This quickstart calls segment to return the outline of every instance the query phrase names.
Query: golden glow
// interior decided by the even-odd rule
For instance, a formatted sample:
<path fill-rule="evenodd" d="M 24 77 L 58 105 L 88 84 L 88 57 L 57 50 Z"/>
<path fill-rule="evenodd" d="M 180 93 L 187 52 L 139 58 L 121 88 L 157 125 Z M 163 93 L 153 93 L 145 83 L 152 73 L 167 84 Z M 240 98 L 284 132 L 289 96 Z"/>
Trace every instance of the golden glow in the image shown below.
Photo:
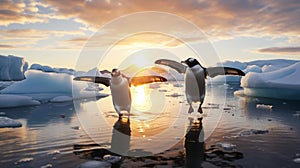
<path fill-rule="evenodd" d="M 133 101 L 132 104 L 132 108 L 140 112 L 144 112 L 150 110 L 152 106 L 152 103 L 150 99 L 150 92 L 149 88 L 144 85 L 140 85 L 142 86 L 132 87 L 132 97 Z"/>

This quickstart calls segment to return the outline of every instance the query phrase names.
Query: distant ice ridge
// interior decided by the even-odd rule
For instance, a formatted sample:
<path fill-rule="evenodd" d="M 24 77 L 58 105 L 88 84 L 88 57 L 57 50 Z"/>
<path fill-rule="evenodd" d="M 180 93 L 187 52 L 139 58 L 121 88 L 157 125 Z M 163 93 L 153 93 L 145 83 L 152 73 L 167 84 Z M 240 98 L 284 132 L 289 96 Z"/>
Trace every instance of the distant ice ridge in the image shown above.
<path fill-rule="evenodd" d="M 19 57 L 11 55 L 6 56 L 0 55 L 0 81 L 17 81 L 22 80 L 25 78 L 24 73 L 27 69 L 28 68 L 28 64 L 27 61 L 26 63 L 24 58 Z"/>
<path fill-rule="evenodd" d="M 73 75 L 75 74 L 75 70 L 66 68 L 54 68 L 49 66 L 45 66 L 38 64 L 32 64 L 29 69 L 33 70 L 37 70 L 45 72 L 51 72 L 60 73 L 64 73 L 68 74 Z"/>
<path fill-rule="evenodd" d="M 89 87 L 87 82 L 75 81 L 73 80 L 74 76 L 69 74 L 61 73 L 53 73 L 45 72 L 34 70 L 29 70 L 25 72 L 26 80 L 16 82 L 13 84 L 0 91 L 0 99 L 3 98 L 3 102 L 0 102 L 0 107 L 13 107 L 29 105 L 35 105 L 37 104 L 36 100 L 43 102 L 47 102 L 51 100 L 54 102 L 59 102 L 70 101 L 74 99 L 88 98 L 97 97 L 104 97 L 108 95 L 102 94 L 97 91 L 99 90 L 86 89 L 91 91 L 84 90 Z M 10 99 L 10 101 L 5 101 L 6 97 Z M 35 103 L 29 102 L 32 98 Z"/>

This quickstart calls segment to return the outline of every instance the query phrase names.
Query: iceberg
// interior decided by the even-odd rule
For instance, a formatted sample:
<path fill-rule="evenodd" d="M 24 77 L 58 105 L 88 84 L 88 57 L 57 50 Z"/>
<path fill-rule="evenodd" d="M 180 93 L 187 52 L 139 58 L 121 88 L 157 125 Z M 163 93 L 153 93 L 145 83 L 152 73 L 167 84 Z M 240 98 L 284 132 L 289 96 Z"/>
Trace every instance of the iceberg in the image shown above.
<path fill-rule="evenodd" d="M 6 56 L 0 55 L 0 81 L 17 81 L 22 80 L 25 78 L 24 73 L 27 69 L 28 68 L 28 64 L 27 61 L 26 63 L 24 58 L 19 57 L 11 55 Z"/>
<path fill-rule="evenodd" d="M 1 94 L 9 94 L 29 96 L 36 100 L 43 101 L 48 101 L 58 96 L 68 96 L 77 99 L 95 97 L 104 97 L 108 95 L 103 94 L 93 91 L 85 91 L 84 89 L 88 87 L 87 82 L 73 81 L 74 76 L 69 74 L 61 73 L 48 73 L 36 70 L 29 70 L 25 72 L 26 80 L 16 82 L 0 91 Z M 73 97 L 73 92 L 76 92 L 76 97 Z"/>
<path fill-rule="evenodd" d="M 241 81 L 241 85 L 244 89 L 244 94 L 248 96 L 262 97 L 282 99 L 293 100 L 300 100 L 300 82 L 299 78 L 300 74 L 300 61 L 293 64 L 283 68 L 277 68 L 276 70 L 259 73 L 251 72 L 246 74 L 246 76 L 242 77 Z"/>
<path fill-rule="evenodd" d="M 247 62 L 231 61 L 226 61 L 218 63 L 214 66 L 221 66 L 237 68 L 241 70 L 246 74 L 250 73 L 251 72 L 262 73 L 276 71 L 283 68 L 287 67 L 296 63 L 300 61 L 292 60 L 279 59 L 275 59 L 273 60 L 259 60 Z M 212 78 L 208 78 L 208 84 L 224 84 L 224 82 L 228 83 L 229 84 L 233 84 L 240 83 L 242 77 L 238 76 L 233 76 L 228 75 L 224 76 L 219 76 Z"/>

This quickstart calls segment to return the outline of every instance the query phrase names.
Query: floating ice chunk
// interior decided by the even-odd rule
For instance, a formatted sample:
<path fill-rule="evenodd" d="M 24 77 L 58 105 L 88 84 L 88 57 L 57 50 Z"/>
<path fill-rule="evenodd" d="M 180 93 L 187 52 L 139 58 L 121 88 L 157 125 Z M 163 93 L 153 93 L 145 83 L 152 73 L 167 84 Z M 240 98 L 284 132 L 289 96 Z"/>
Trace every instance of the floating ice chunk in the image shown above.
<path fill-rule="evenodd" d="M 174 93 L 173 94 L 167 95 L 165 96 L 172 97 L 177 97 L 184 96 L 182 94 Z"/>
<path fill-rule="evenodd" d="M 68 96 L 59 96 L 55 97 L 49 101 L 54 103 L 65 102 L 72 101 L 73 100 L 72 97 Z"/>
<path fill-rule="evenodd" d="M 0 108 L 8 108 L 15 107 L 26 106 L 30 106 L 39 105 L 40 103 L 41 102 L 31 99 L 33 98 L 28 96 L 14 95 L 4 94 L 0 94 Z"/>
<path fill-rule="evenodd" d="M 22 123 L 16 120 L 10 119 L 12 118 L 4 117 L 0 117 L 0 128 L 12 128 L 21 127 L 22 125 Z"/>
<path fill-rule="evenodd" d="M 17 165 L 18 164 L 30 162 L 34 160 L 33 158 L 23 158 L 18 161 L 14 163 Z"/>
<path fill-rule="evenodd" d="M 296 158 L 292 160 L 295 162 L 296 163 L 300 163 L 300 158 Z"/>
<path fill-rule="evenodd" d="M 103 160 L 108 162 L 112 164 L 119 162 L 122 158 L 123 157 L 110 155 L 105 155 L 103 158 Z"/>
<path fill-rule="evenodd" d="M 292 115 L 295 117 L 299 117 L 300 115 L 300 113 L 296 113 Z"/>
<path fill-rule="evenodd" d="M 83 163 L 78 167 L 81 168 L 110 168 L 111 166 L 112 165 L 108 162 L 100 161 L 88 161 L 84 163 Z"/>
<path fill-rule="evenodd" d="M 39 168 L 52 168 L 53 167 L 52 164 L 46 164 L 48 165 L 44 165 Z"/>
<path fill-rule="evenodd" d="M 55 150 L 51 151 L 47 154 L 50 155 L 55 155 L 60 154 L 60 151 L 58 150 Z"/>
<path fill-rule="evenodd" d="M 267 130 L 262 130 L 252 129 L 250 130 L 246 130 L 239 133 L 239 136 L 249 136 L 255 134 L 265 134 L 270 132 Z"/>
<path fill-rule="evenodd" d="M 273 106 L 272 105 L 258 104 L 257 103 L 256 108 L 259 109 L 272 110 Z"/>
<path fill-rule="evenodd" d="M 233 151 L 235 149 L 236 145 L 226 142 L 220 142 L 216 144 L 217 146 L 223 150 L 228 151 Z"/>

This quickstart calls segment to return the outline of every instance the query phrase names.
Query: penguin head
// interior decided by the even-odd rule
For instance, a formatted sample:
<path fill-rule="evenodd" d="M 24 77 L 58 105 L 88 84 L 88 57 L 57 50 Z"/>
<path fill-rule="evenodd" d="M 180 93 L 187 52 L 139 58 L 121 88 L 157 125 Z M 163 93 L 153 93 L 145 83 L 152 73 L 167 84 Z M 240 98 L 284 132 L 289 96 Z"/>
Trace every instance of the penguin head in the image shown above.
<path fill-rule="evenodd" d="M 116 69 L 113 69 L 111 73 L 111 74 L 113 77 L 117 77 L 121 75 L 121 74 L 120 70 Z"/>
<path fill-rule="evenodd" d="M 191 58 L 188 58 L 187 60 L 180 62 L 183 63 L 187 64 L 188 67 L 191 68 L 197 65 L 200 65 L 200 67 L 202 67 L 200 63 L 196 60 L 198 59 Z"/>

